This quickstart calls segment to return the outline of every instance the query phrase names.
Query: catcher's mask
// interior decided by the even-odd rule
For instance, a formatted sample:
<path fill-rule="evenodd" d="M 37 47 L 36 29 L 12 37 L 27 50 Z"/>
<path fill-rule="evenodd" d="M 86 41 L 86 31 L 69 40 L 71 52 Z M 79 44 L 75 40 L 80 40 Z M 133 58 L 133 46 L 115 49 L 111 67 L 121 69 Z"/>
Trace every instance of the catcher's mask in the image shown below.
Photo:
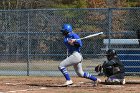
<path fill-rule="evenodd" d="M 107 58 L 109 61 L 114 58 L 114 56 L 118 55 L 117 54 L 115 50 L 113 49 L 109 49 L 106 53 Z"/>

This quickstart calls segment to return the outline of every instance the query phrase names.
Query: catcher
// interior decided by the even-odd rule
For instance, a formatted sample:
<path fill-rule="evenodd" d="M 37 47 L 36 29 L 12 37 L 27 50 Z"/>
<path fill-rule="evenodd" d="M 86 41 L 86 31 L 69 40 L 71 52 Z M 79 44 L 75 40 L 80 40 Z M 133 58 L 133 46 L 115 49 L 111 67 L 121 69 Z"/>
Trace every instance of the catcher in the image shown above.
<path fill-rule="evenodd" d="M 107 58 L 107 62 L 105 61 L 101 66 L 101 64 L 95 67 L 95 71 L 97 72 L 101 72 L 103 68 L 103 74 L 108 77 L 107 78 L 105 81 L 106 84 L 125 84 L 125 78 L 124 80 L 125 75 L 124 74 L 125 72 L 123 63 L 120 61 L 115 50 L 114 49 L 110 49 L 105 53 L 107 54 L 105 54 Z"/>

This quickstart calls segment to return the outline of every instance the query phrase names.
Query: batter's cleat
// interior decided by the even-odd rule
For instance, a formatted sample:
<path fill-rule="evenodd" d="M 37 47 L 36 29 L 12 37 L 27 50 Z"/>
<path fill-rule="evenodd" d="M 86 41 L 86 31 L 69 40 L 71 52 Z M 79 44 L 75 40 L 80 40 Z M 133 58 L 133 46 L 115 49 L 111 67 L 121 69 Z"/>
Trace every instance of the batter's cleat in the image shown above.
<path fill-rule="evenodd" d="M 94 86 L 97 86 L 100 82 L 101 84 L 101 79 L 97 78 L 96 82 L 95 80 L 94 82 Z"/>
<path fill-rule="evenodd" d="M 72 80 L 67 80 L 63 85 L 65 86 L 72 85 L 73 84 Z"/>

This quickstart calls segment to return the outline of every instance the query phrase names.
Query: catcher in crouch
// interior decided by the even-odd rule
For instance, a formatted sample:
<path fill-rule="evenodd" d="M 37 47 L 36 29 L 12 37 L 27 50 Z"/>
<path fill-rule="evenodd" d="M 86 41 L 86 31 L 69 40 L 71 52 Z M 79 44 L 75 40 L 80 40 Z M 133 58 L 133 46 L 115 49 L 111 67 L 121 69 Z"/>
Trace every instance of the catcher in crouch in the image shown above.
<path fill-rule="evenodd" d="M 123 64 L 119 59 L 115 50 L 114 49 L 110 49 L 106 52 L 105 56 L 106 54 L 107 60 L 108 61 L 106 61 L 101 65 L 96 66 L 95 69 L 96 72 L 101 72 L 102 68 L 103 70 L 103 74 L 108 77 L 107 78 L 105 81 L 106 84 L 125 84 L 125 78 L 123 77 L 125 77 L 124 73 L 125 75 L 124 65 Z"/>

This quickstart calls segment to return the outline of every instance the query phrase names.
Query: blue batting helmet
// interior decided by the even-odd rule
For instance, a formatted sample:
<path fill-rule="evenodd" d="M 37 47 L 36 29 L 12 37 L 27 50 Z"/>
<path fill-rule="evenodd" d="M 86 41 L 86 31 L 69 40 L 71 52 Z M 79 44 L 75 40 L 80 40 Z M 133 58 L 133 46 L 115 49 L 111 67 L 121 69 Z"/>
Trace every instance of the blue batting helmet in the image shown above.
<path fill-rule="evenodd" d="M 61 32 L 64 32 L 65 31 L 69 33 L 70 32 L 72 32 L 72 26 L 69 24 L 64 24 L 62 27 Z"/>

